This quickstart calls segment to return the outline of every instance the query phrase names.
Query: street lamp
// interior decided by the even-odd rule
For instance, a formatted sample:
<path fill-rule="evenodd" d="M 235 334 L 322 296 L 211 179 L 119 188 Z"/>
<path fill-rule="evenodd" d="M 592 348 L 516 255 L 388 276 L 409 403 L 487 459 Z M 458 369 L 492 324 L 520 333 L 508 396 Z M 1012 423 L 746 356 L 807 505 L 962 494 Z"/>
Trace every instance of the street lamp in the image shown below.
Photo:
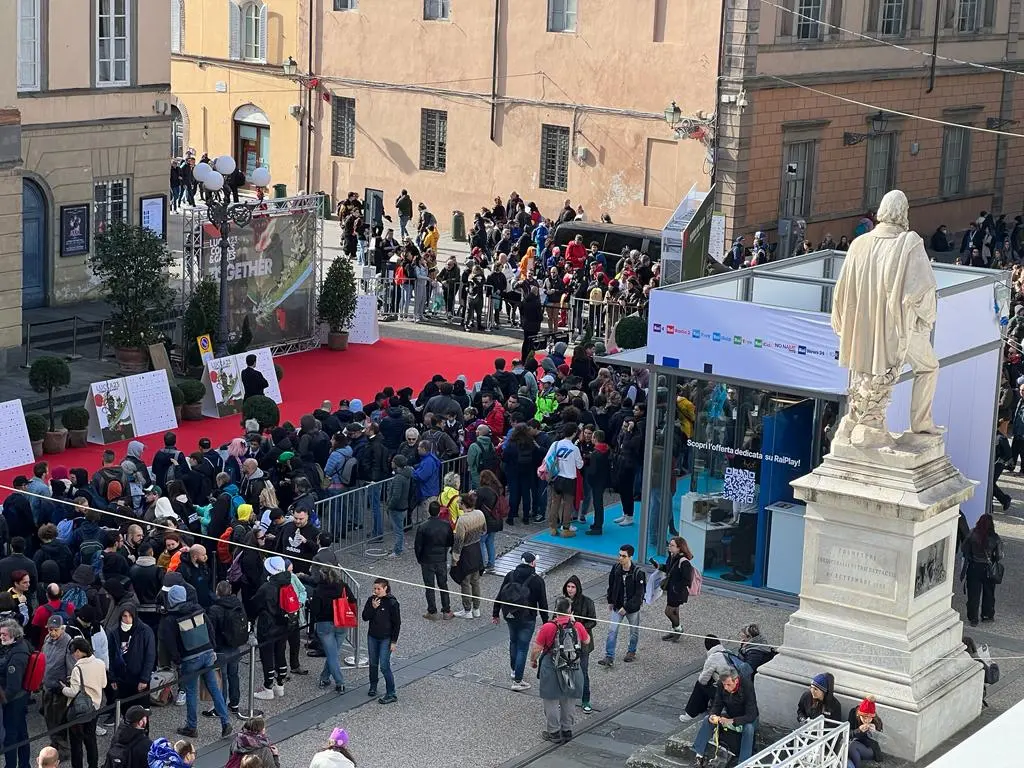
<path fill-rule="evenodd" d="M 287 60 L 283 63 L 282 67 L 284 74 L 288 77 L 292 77 L 296 75 L 298 70 L 298 63 L 290 55 Z"/>
<path fill-rule="evenodd" d="M 871 117 L 871 126 L 872 130 L 868 133 L 862 133 L 844 132 L 843 137 L 843 142 L 844 146 L 853 146 L 878 135 L 885 133 L 887 126 L 887 120 L 885 115 L 881 110 Z"/>
<path fill-rule="evenodd" d="M 236 169 L 236 163 L 232 157 L 224 155 L 214 160 L 212 164 L 198 163 L 194 170 L 194 176 L 203 185 L 208 219 L 218 228 L 220 235 L 219 310 L 218 340 L 215 352 L 218 357 L 226 357 L 228 353 L 229 324 L 228 319 L 227 266 L 231 223 L 243 228 L 251 222 L 255 206 L 244 203 L 230 203 L 224 177 L 231 175 Z M 270 173 L 265 167 L 258 167 L 250 175 L 249 180 L 255 187 L 264 188 L 270 183 Z M 219 195 L 223 190 L 225 195 L 222 202 Z"/>
<path fill-rule="evenodd" d="M 682 114 L 681 110 L 677 105 L 675 101 L 673 101 L 670 106 L 665 108 L 664 113 L 665 119 L 669 126 L 674 129 L 682 120 Z"/>

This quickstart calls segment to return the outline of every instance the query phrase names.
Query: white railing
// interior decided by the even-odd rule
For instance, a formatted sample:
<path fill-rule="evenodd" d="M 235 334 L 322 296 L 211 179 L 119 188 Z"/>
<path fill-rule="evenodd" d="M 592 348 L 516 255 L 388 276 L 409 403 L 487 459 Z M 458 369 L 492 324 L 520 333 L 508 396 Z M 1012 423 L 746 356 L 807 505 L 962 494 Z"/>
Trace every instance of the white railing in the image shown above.
<path fill-rule="evenodd" d="M 839 723 L 819 717 L 805 723 L 781 739 L 742 763 L 736 768 L 846 768 L 849 742 L 849 723 Z"/>

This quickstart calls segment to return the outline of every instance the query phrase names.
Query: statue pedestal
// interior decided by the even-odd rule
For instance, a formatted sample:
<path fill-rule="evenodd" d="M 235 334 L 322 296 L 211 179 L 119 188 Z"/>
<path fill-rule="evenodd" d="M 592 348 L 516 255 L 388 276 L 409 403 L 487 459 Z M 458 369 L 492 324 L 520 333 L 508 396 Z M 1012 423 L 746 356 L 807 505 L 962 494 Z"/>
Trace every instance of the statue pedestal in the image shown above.
<path fill-rule="evenodd" d="M 883 752 L 914 762 L 979 715 L 982 703 L 983 668 L 962 649 L 963 621 L 951 607 L 952 590 L 960 585 L 955 573 L 958 506 L 973 494 L 973 485 L 948 461 L 941 437 L 905 435 L 896 440 L 894 449 L 862 449 L 848 445 L 833 445 L 833 451 L 815 471 L 792 482 L 797 497 L 806 501 L 804 555 L 799 609 L 788 619 L 778 657 L 759 668 L 755 681 L 761 720 L 777 724 L 795 724 L 796 704 L 815 673 L 833 672 L 844 715 L 866 695 L 873 694 L 884 728 Z"/>

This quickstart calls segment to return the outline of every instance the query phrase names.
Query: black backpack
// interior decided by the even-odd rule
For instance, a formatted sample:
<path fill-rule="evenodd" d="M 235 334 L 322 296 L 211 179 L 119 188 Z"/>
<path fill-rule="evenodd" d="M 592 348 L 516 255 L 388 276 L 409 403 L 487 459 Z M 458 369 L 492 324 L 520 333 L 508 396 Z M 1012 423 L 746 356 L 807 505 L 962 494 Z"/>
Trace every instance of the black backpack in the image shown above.
<path fill-rule="evenodd" d="M 110 746 L 102 768 L 129 768 L 130 762 L 130 756 L 129 745 L 114 740 Z M 135 768 L 141 767 L 131 767 Z"/>
<path fill-rule="evenodd" d="M 501 611 L 506 620 L 515 621 L 523 617 L 520 615 L 525 613 L 527 609 L 514 607 L 528 605 L 530 601 L 530 591 L 524 582 L 517 581 L 513 576 L 500 589 L 496 599 L 501 605 Z"/>
<path fill-rule="evenodd" d="M 492 472 L 496 472 L 498 464 L 496 452 L 493 444 L 486 448 L 480 443 L 480 456 L 478 462 L 478 468 L 480 472 L 487 470 Z"/>
<path fill-rule="evenodd" d="M 249 635 L 249 623 L 244 611 L 240 610 L 229 611 L 225 609 L 222 613 L 222 619 L 218 628 L 227 647 L 237 648 L 248 643 Z"/>
<path fill-rule="evenodd" d="M 78 554 L 79 558 L 78 562 L 92 567 L 95 554 L 103 550 L 103 546 L 101 542 L 94 539 L 88 539 L 81 543 Z"/>
<path fill-rule="evenodd" d="M 579 668 L 581 652 L 581 642 L 575 626 L 575 619 L 560 625 L 556 624 L 556 639 L 551 651 L 556 669 L 575 670 Z"/>

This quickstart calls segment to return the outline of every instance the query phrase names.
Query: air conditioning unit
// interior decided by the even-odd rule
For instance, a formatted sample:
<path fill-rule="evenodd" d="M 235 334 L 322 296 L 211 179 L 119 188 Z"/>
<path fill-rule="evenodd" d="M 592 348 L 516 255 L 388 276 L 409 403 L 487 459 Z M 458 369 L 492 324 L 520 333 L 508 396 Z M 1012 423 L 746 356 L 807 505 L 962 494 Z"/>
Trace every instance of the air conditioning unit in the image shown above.
<path fill-rule="evenodd" d="M 291 105 L 289 108 L 289 113 L 292 117 L 300 120 L 304 112 L 304 108 L 300 105 Z"/>
<path fill-rule="evenodd" d="M 587 162 L 589 155 L 589 151 L 588 147 L 584 146 L 577 146 L 575 154 L 578 163 L 582 164 Z"/>
<path fill-rule="evenodd" d="M 156 100 L 153 105 L 153 109 L 156 114 L 168 114 L 170 110 L 170 106 L 168 102 L 161 100 Z"/>

